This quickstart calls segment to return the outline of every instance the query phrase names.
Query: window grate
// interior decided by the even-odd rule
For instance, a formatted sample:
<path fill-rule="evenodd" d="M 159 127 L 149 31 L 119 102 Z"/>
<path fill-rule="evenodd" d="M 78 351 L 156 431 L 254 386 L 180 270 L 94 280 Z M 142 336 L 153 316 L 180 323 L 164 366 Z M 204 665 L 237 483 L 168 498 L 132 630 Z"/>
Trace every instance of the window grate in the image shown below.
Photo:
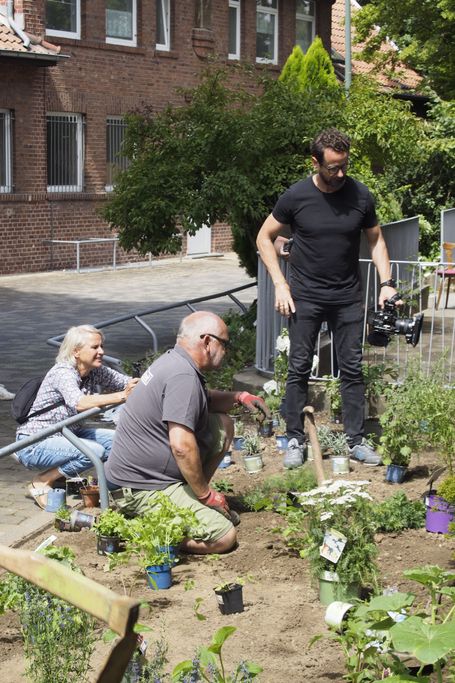
<path fill-rule="evenodd" d="M 111 191 L 118 173 L 128 168 L 130 162 L 127 156 L 123 154 L 122 149 L 127 125 L 125 121 L 122 117 L 108 117 L 106 125 L 106 190 Z"/>
<path fill-rule="evenodd" d="M 52 113 L 47 116 L 47 179 L 49 192 L 81 192 L 83 188 L 84 143 L 83 126 L 83 116 L 78 114 Z"/>

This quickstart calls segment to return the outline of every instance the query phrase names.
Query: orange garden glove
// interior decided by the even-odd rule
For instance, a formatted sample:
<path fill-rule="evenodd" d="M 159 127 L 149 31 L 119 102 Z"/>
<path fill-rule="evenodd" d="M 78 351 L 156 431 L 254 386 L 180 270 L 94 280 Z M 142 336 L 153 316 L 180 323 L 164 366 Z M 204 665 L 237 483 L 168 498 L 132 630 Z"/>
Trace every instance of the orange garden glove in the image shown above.
<path fill-rule="evenodd" d="M 213 508 L 222 513 L 226 517 L 230 518 L 229 509 L 225 496 L 220 492 L 218 492 L 212 489 L 209 489 L 206 495 L 197 498 L 204 504 L 209 507 Z"/>
<path fill-rule="evenodd" d="M 238 392 L 235 397 L 235 401 L 240 404 L 247 408 L 250 412 L 254 413 L 258 411 L 262 412 L 262 420 L 270 417 L 270 412 L 266 404 L 262 398 L 249 393 L 246 391 Z"/>

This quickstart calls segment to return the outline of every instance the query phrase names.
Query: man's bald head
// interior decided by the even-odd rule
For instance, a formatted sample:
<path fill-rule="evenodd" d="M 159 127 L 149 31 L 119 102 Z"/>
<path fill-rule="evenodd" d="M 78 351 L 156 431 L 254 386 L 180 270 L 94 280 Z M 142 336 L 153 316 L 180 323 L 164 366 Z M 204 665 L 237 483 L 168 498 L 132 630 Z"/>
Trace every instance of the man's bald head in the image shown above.
<path fill-rule="evenodd" d="M 205 311 L 198 311 L 186 316 L 181 322 L 177 336 L 177 343 L 183 342 L 183 345 L 192 348 L 201 343 L 201 335 L 210 334 L 226 337 L 227 328 L 223 320 L 217 315 L 211 312 Z"/>

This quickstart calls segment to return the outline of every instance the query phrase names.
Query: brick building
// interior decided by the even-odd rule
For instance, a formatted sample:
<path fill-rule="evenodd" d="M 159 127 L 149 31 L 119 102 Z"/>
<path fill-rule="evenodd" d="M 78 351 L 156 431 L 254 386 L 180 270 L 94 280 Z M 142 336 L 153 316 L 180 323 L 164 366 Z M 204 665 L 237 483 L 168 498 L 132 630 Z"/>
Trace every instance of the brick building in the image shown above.
<path fill-rule="evenodd" d="M 278 73 L 296 41 L 305 49 L 317 33 L 330 50 L 332 0 L 95 0 L 0 0 L 0 274 L 75 267 L 75 245 L 48 243 L 52 240 L 81 239 L 91 237 L 112 237 L 112 233 L 98 213 L 111 190 L 116 168 L 125 162 L 119 154 L 124 127 L 124 114 L 145 103 L 155 108 L 181 101 L 175 87 L 195 85 L 210 53 L 215 53 L 229 65 L 243 59 Z M 228 226 L 208 227 L 185 246 L 190 251 L 228 251 L 231 239 Z M 108 262 L 112 243 L 81 246 L 81 266 L 92 266 Z M 131 261 L 135 257 L 119 252 L 118 261 Z"/>

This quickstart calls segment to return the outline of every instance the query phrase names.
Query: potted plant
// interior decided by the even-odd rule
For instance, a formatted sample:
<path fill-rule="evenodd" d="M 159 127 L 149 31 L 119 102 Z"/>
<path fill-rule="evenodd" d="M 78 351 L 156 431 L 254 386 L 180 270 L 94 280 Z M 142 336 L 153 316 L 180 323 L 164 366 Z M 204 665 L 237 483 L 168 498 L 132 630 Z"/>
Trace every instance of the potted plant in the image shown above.
<path fill-rule="evenodd" d="M 426 525 L 427 531 L 442 533 L 447 533 L 449 524 L 453 521 L 455 510 L 455 469 L 454 465 L 455 449 L 455 391 L 444 385 L 441 376 L 437 382 L 433 374 L 434 382 L 433 392 L 431 397 L 432 411 L 426 415 L 429 435 L 432 444 L 437 450 L 443 461 L 447 474 L 438 486 L 435 493 L 431 488 L 427 496 L 427 506 Z"/>
<path fill-rule="evenodd" d="M 69 508 L 65 505 L 60 506 L 55 514 L 55 518 L 54 523 L 55 528 L 61 531 L 72 531 L 72 526 L 70 520 L 71 512 Z"/>
<path fill-rule="evenodd" d="M 245 435 L 244 448 L 244 459 L 245 469 L 250 473 L 255 473 L 259 471 L 263 468 L 263 463 L 261 453 L 262 448 L 259 436 L 251 434 Z"/>
<path fill-rule="evenodd" d="M 97 537 L 97 551 L 99 555 L 103 555 L 121 552 L 124 547 L 125 541 L 129 533 L 129 522 L 122 514 L 115 510 L 107 509 L 102 511 L 93 525 L 92 529 L 95 533 Z"/>
<path fill-rule="evenodd" d="M 344 432 L 330 430 L 330 433 L 327 435 L 326 444 L 327 449 L 330 455 L 332 466 L 332 472 L 335 474 L 342 474 L 349 473 L 350 469 L 349 461 L 350 457 L 349 450 L 349 445 L 346 436 Z"/>
<path fill-rule="evenodd" d="M 362 365 L 362 370 L 365 389 L 365 419 L 376 419 L 383 412 L 385 407 L 384 400 L 386 390 L 390 385 L 391 380 L 396 379 L 398 374 L 397 370 L 394 366 L 390 366 L 385 363 L 371 363 L 367 362 Z"/>
<path fill-rule="evenodd" d="M 342 406 L 340 386 L 340 380 L 329 375 L 326 375 L 322 377 L 325 381 L 325 390 L 327 399 L 328 399 L 331 416 L 332 421 L 338 424 L 342 422 Z"/>
<path fill-rule="evenodd" d="M 182 540 L 188 536 L 197 537 L 200 533 L 201 527 L 195 514 L 192 510 L 178 506 L 165 494 L 159 491 L 142 515 L 128 521 L 128 532 L 125 545 L 125 552 L 121 560 L 125 561 L 134 555 L 144 569 L 155 564 L 156 558 L 160 560 L 157 565 L 169 564 L 171 566 L 177 562 L 178 547 Z M 114 557 L 114 563 L 118 561 L 119 557 Z"/>
<path fill-rule="evenodd" d="M 223 582 L 214 588 L 218 606 L 223 615 L 242 612 L 244 611 L 243 594 L 243 590 L 244 580 L 239 577 L 237 577 L 234 582 Z"/>
<path fill-rule="evenodd" d="M 239 417 L 234 420 L 234 429 L 233 448 L 238 451 L 242 450 L 244 445 L 245 426 L 243 422 Z"/>
<path fill-rule="evenodd" d="M 276 442 L 278 450 L 282 451 L 286 450 L 288 443 L 288 438 L 286 433 L 286 429 L 287 429 L 285 420 L 281 417 L 279 417 L 276 424 L 275 433 Z"/>
<path fill-rule="evenodd" d="M 297 495 L 301 507 L 291 510 L 286 516 L 287 525 L 282 532 L 288 545 L 299 552 L 300 556 L 309 560 L 312 575 L 319 581 L 319 596 L 322 603 L 327 604 L 336 600 L 348 600 L 359 595 L 361 586 L 376 586 L 378 569 L 376 563 L 377 549 L 373 539 L 376 528 L 371 498 L 364 488 L 368 482 L 347 481 L 339 480 Z"/>
<path fill-rule="evenodd" d="M 79 491 L 82 498 L 84 507 L 99 507 L 100 496 L 99 487 L 97 481 L 90 476 L 86 485 L 80 487 Z"/>
<path fill-rule="evenodd" d="M 418 454 L 422 449 L 431 445 L 431 435 L 425 424 L 425 418 L 432 414 L 432 407 L 434 388 L 433 379 L 425 376 L 419 371 L 411 367 L 406 378 L 401 383 L 386 389 L 386 398 L 387 408 L 380 417 L 380 422 L 382 429 L 379 450 L 387 467 L 386 474 L 386 480 L 390 483 L 400 483 L 404 479 L 413 453 Z"/>

